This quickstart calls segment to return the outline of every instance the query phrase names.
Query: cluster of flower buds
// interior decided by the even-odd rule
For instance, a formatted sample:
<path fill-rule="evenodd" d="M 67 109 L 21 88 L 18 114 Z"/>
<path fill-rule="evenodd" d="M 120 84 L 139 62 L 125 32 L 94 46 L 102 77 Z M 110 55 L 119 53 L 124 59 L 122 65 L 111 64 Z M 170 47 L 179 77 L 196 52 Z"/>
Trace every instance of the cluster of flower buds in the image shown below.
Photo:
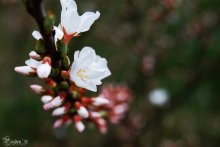
<path fill-rule="evenodd" d="M 74 0 L 60 0 L 62 8 L 61 17 L 61 22 L 58 27 L 54 26 L 54 16 L 50 13 L 46 18 L 46 30 L 53 33 L 53 41 L 56 48 L 56 56 L 49 51 L 45 44 L 46 43 L 42 34 L 38 31 L 34 31 L 32 34 L 36 41 L 35 50 L 29 53 L 30 59 L 25 62 L 26 66 L 15 67 L 15 71 L 19 73 L 33 77 L 38 77 L 44 80 L 47 85 L 46 87 L 38 85 L 30 85 L 32 91 L 40 95 L 43 103 L 43 108 L 47 111 L 52 109 L 52 115 L 58 117 L 54 124 L 55 128 L 73 123 L 78 131 L 81 132 L 85 129 L 85 123 L 89 122 L 93 123 L 103 134 L 107 131 L 106 120 L 109 118 L 113 123 L 117 123 L 127 109 L 127 102 L 130 101 L 131 97 L 129 90 L 125 88 L 109 86 L 103 88 L 101 95 L 96 97 L 87 97 L 86 94 L 87 90 L 95 92 L 97 91 L 97 86 L 102 84 L 101 80 L 111 75 L 111 73 L 107 65 L 107 60 L 97 55 L 94 49 L 90 47 L 85 47 L 80 51 L 75 51 L 72 65 L 70 64 L 70 60 L 67 54 L 68 52 L 68 44 L 71 39 L 78 36 L 81 33 L 89 30 L 92 24 L 99 18 L 100 14 L 97 10 L 96 14 L 92 12 L 87 12 L 80 16 L 77 11 L 77 6 Z"/>

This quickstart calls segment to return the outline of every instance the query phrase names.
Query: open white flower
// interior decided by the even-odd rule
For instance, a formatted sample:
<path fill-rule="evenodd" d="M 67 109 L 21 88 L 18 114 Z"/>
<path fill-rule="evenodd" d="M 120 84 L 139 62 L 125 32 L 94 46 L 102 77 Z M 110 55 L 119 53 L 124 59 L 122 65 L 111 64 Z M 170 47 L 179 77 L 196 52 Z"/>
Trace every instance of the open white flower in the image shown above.
<path fill-rule="evenodd" d="M 88 31 L 93 23 L 100 17 L 100 12 L 97 11 L 96 13 L 92 12 L 86 12 L 81 16 L 80 17 L 77 11 L 77 6 L 74 0 L 60 0 L 62 8 L 61 17 L 61 25 L 65 30 L 68 35 L 78 34 L 82 32 Z"/>
<path fill-rule="evenodd" d="M 79 87 L 80 87 L 96 92 L 97 90 L 97 85 L 101 85 L 102 84 L 101 80 L 111 75 L 111 73 L 107 65 L 107 60 L 96 55 L 95 50 L 90 47 L 85 47 L 80 51 L 76 51 L 74 55 L 74 61 L 71 68 L 70 73 L 70 79 Z"/>

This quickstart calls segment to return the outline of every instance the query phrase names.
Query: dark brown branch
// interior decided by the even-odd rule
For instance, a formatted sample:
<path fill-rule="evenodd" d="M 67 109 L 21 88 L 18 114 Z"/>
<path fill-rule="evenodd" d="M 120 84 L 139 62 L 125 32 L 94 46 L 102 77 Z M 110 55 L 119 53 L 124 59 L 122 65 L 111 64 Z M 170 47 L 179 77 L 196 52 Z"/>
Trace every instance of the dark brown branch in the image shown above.
<path fill-rule="evenodd" d="M 44 1 L 42 0 L 24 0 L 25 5 L 28 12 L 35 20 L 37 22 L 40 32 L 42 35 L 44 40 L 44 44 L 47 50 L 48 54 L 50 54 L 52 59 L 53 59 L 58 57 L 58 53 L 57 53 L 54 41 L 53 32 L 48 33 L 45 29 L 44 26 L 45 18 Z"/>

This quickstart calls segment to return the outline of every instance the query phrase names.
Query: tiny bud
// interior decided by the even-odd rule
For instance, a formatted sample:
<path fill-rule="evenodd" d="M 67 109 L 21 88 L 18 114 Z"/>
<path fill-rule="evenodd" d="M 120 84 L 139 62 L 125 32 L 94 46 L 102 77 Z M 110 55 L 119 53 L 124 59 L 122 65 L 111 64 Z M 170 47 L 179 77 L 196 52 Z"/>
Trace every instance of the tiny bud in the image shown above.
<path fill-rule="evenodd" d="M 66 43 L 65 45 L 65 42 L 61 40 L 60 40 L 58 41 L 57 42 L 57 48 L 60 55 L 60 57 L 64 58 L 66 55 L 68 50 L 67 45 Z"/>
<path fill-rule="evenodd" d="M 66 106 L 60 107 L 55 109 L 52 113 L 53 116 L 57 116 L 65 114 L 70 108 L 71 105 L 69 104 L 64 105 Z"/>
<path fill-rule="evenodd" d="M 32 35 L 36 40 L 44 39 L 43 38 L 39 31 L 34 31 L 33 30 Z"/>
<path fill-rule="evenodd" d="M 85 127 L 81 120 L 80 116 L 76 116 L 78 115 L 74 116 L 73 121 L 75 124 L 76 129 L 80 132 L 83 132 L 85 128 Z"/>
<path fill-rule="evenodd" d="M 53 32 L 53 29 L 55 21 L 55 16 L 50 12 L 49 11 L 46 17 L 44 23 L 44 27 L 45 29 L 49 34 L 52 30 Z"/>
<path fill-rule="evenodd" d="M 57 97 L 53 99 L 50 103 L 53 107 L 54 109 L 54 107 L 58 107 L 59 106 L 63 103 L 64 99 L 59 96 L 57 96 Z"/>
<path fill-rule="evenodd" d="M 58 128 L 59 127 L 64 123 L 63 119 L 60 119 L 56 120 L 53 126 L 54 128 Z"/>
<path fill-rule="evenodd" d="M 31 51 L 29 54 L 30 58 L 37 60 L 41 60 L 41 56 L 34 51 Z"/>
<path fill-rule="evenodd" d="M 62 115 L 66 113 L 65 111 L 65 107 L 59 107 L 61 108 L 56 108 L 52 113 L 53 116 L 57 116 Z"/>
<path fill-rule="evenodd" d="M 64 69 L 68 70 L 70 66 L 71 62 L 70 64 L 70 60 L 68 56 L 65 56 L 62 61 L 62 63 L 63 69 Z"/>
<path fill-rule="evenodd" d="M 79 115 L 83 118 L 88 118 L 89 116 L 89 114 L 86 108 L 82 106 L 80 106 L 80 107 L 77 111 Z"/>
<path fill-rule="evenodd" d="M 62 90 L 67 90 L 69 88 L 69 84 L 65 81 L 64 81 L 60 83 L 59 88 Z"/>
<path fill-rule="evenodd" d="M 41 101 L 45 104 L 49 102 L 53 99 L 53 97 L 49 95 L 44 95 L 43 97 L 42 95 Z"/>
<path fill-rule="evenodd" d="M 53 105 L 50 103 L 52 102 L 48 103 L 47 103 L 43 105 L 43 109 L 47 111 L 48 110 L 53 108 Z"/>
<path fill-rule="evenodd" d="M 78 99 L 79 98 L 79 94 L 78 91 L 74 90 L 73 92 L 72 90 L 72 95 L 74 99 Z"/>
<path fill-rule="evenodd" d="M 107 132 L 107 128 L 105 119 L 101 118 L 100 118 L 96 120 L 96 123 L 99 130 L 102 134 L 105 134 Z"/>
<path fill-rule="evenodd" d="M 70 77 L 70 75 L 68 71 L 63 71 L 65 70 L 61 71 L 61 77 L 64 79 L 69 79 Z"/>
<path fill-rule="evenodd" d="M 47 80 L 47 84 L 51 86 L 52 88 L 57 86 L 57 83 L 55 81 L 50 78 L 48 79 Z"/>
<path fill-rule="evenodd" d="M 52 62 L 50 57 L 46 56 L 45 58 L 44 56 L 43 63 L 47 63 L 51 65 L 51 61 Z"/>
<path fill-rule="evenodd" d="M 43 94 L 45 91 L 42 86 L 38 85 L 32 85 L 30 86 L 32 90 L 32 91 L 38 94 Z"/>
<path fill-rule="evenodd" d="M 35 73 L 37 72 L 32 68 L 28 66 L 21 66 L 19 67 L 15 67 L 14 70 L 19 73 L 21 74 L 30 76 L 34 74 Z"/>
<path fill-rule="evenodd" d="M 40 65 L 37 67 L 37 73 L 38 77 L 43 79 L 44 78 L 48 78 L 49 74 L 50 76 L 51 69 L 51 65 L 47 64 L 49 63 L 45 63 Z"/>
<path fill-rule="evenodd" d="M 109 100 L 103 97 L 96 97 L 98 98 L 94 98 L 93 101 L 93 105 L 98 106 L 105 105 L 109 103 Z"/>
<path fill-rule="evenodd" d="M 98 112 L 90 112 L 91 117 L 94 118 L 98 118 L 102 117 L 102 114 Z"/>
<path fill-rule="evenodd" d="M 82 96 L 81 101 L 82 103 L 87 104 L 91 104 L 92 103 L 92 99 L 91 98 L 83 97 Z"/>
<path fill-rule="evenodd" d="M 83 132 L 85 128 L 85 125 L 80 121 L 75 123 L 75 128 L 78 130 L 76 131 Z"/>

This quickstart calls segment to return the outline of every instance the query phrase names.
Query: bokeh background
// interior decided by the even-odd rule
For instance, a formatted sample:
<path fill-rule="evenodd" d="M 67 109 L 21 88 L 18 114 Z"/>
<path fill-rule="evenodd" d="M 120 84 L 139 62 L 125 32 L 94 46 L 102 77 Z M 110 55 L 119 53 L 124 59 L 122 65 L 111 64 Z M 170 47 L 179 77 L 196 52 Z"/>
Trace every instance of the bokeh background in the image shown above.
<path fill-rule="evenodd" d="M 13 139 L 27 139 L 29 142 L 27 146 L 34 147 L 72 146 L 79 147 L 100 147 L 104 146 L 117 147 L 220 147 L 220 44 L 220 0 L 89 0 L 77 1 L 80 14 L 88 10 L 92 11 L 99 10 L 102 17 L 95 23 L 90 31 L 75 39 L 70 43 L 71 53 L 85 46 L 95 47 L 98 54 L 107 58 L 113 75 L 103 82 L 107 83 L 119 83 L 126 84 L 133 90 L 134 96 L 129 112 L 119 125 L 109 125 L 109 132 L 105 135 L 101 135 L 96 129 L 88 129 L 82 134 L 78 133 L 73 127 L 54 130 L 52 126 L 54 119 L 49 112 L 44 112 L 39 96 L 33 94 L 29 88 L 29 84 L 41 83 L 37 80 L 23 76 L 14 72 L 14 66 L 23 65 L 30 51 L 34 49 L 34 40 L 31 35 L 32 31 L 37 28 L 35 22 L 26 12 L 21 0 L 0 0 L 0 7 L 0 129 L 0 137 L 9 136 Z M 59 0 L 46 0 L 46 8 L 57 15 L 56 23 L 58 26 L 60 19 L 60 5 Z M 156 95 L 158 100 L 152 101 L 151 97 L 154 90 L 163 90 L 162 94 Z M 3 145 L 1 140 L 0 146 Z"/>

